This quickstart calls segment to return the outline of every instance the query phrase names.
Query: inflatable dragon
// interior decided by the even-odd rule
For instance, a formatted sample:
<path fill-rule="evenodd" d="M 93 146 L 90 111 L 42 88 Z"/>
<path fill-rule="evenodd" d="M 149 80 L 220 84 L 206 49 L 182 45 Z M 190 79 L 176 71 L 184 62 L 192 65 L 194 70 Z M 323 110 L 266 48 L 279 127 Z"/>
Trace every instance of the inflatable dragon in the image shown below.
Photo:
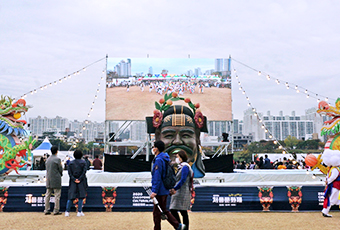
<path fill-rule="evenodd" d="M 28 132 L 24 128 L 25 123 L 26 125 L 26 120 L 19 120 L 23 114 L 28 111 L 29 106 L 26 106 L 26 102 L 24 99 L 20 99 L 14 102 L 13 99 L 7 96 L 1 96 L 0 101 L 0 175 L 7 174 L 14 170 L 19 174 L 17 170 L 18 168 L 22 168 L 30 162 L 26 161 L 31 157 L 31 151 L 36 141 L 32 136 L 28 136 Z M 26 138 L 21 142 L 19 139 L 19 137 Z"/>
<path fill-rule="evenodd" d="M 323 101 L 319 102 L 318 107 L 317 113 L 330 117 L 330 119 L 324 122 L 323 126 L 321 130 L 321 135 L 329 135 L 329 138 L 326 143 L 324 149 L 327 150 L 340 150 L 340 98 L 338 98 L 335 103 L 335 107 L 331 106 L 325 101 Z M 325 167 L 322 163 L 322 154 L 320 154 L 316 160 L 315 158 L 315 162 L 314 165 L 311 165 L 313 170 L 318 167 L 323 174 L 327 174 L 329 167 Z"/>

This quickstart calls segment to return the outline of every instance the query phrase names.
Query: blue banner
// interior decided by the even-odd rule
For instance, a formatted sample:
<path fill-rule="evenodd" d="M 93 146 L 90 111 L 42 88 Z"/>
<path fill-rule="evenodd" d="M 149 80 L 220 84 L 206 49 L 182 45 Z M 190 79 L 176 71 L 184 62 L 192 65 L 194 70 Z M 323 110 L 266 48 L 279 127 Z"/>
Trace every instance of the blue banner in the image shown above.
<path fill-rule="evenodd" d="M 226 211 L 291 211 L 295 212 L 302 211 L 321 211 L 323 202 L 323 186 L 281 186 L 237 187 L 207 186 L 197 185 L 191 200 L 192 206 L 192 211 L 203 211 L 207 212 Z M 133 187 L 119 186 L 115 187 L 101 186 L 90 186 L 87 191 L 87 195 L 84 206 L 84 211 L 152 211 L 153 204 L 143 187 Z M 8 187 L 0 187 L 0 209 L 6 212 L 43 212 L 46 188 L 42 186 L 10 186 Z M 65 212 L 68 187 L 63 187 L 60 204 L 60 210 Z M 54 198 L 52 195 L 51 200 L 51 208 L 53 209 Z M 338 211 L 338 206 L 331 208 Z M 172 197 L 168 196 L 168 204 Z M 75 204 L 72 211 L 76 209 Z"/>

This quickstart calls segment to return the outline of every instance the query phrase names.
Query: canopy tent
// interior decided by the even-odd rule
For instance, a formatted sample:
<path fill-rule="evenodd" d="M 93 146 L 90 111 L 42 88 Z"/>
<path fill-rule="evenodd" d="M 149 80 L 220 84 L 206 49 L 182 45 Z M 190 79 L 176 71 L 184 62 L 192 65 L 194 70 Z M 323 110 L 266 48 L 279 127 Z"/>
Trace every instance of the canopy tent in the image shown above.
<path fill-rule="evenodd" d="M 52 145 L 49 140 L 48 137 L 45 137 L 44 141 L 35 149 L 32 151 L 39 150 L 50 150 L 52 146 Z"/>
<path fill-rule="evenodd" d="M 32 155 L 34 159 L 34 160 L 38 160 L 46 154 L 51 155 L 51 150 L 52 145 L 47 137 L 46 137 L 42 143 L 35 149 L 32 151 Z M 73 156 L 73 151 L 58 151 L 58 152 L 57 156 L 62 160 L 64 160 L 68 155 L 72 160 Z"/>

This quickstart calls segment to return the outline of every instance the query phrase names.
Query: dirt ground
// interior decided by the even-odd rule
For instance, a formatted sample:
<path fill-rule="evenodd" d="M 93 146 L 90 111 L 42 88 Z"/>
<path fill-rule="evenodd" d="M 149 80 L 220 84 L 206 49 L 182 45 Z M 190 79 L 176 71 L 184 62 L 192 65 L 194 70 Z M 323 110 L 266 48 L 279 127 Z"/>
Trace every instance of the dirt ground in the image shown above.
<path fill-rule="evenodd" d="M 128 93 L 126 87 L 122 87 L 106 88 L 106 120 L 145 120 L 145 116 L 153 116 L 153 112 L 155 109 L 155 102 L 164 97 L 156 93 L 155 90 L 149 93 L 149 87 L 144 87 L 144 92 L 142 92 L 139 86 L 131 86 Z M 193 103 L 200 103 L 202 113 L 206 116 L 208 120 L 232 120 L 231 105 L 231 89 L 227 88 L 218 88 L 214 87 L 210 88 L 204 88 L 204 94 L 198 94 L 198 86 L 196 86 L 195 93 L 191 94 L 187 92 L 179 96 L 185 98 L 189 97 Z M 174 104 L 181 104 L 181 102 L 185 105 L 183 101 L 178 101 Z"/>
<path fill-rule="evenodd" d="M 71 229 L 76 230 L 80 229 L 93 230 L 113 229 L 122 230 L 128 229 L 131 230 L 149 230 L 153 229 L 152 212 L 93 212 L 85 213 L 85 217 L 76 217 L 76 213 L 72 212 L 68 218 L 63 215 L 56 216 L 50 215 L 46 216 L 42 213 L 32 212 L 2 212 L 0 215 L 1 220 L 0 225 L 0 229 L 18 229 L 33 230 L 50 229 L 67 230 Z M 275 212 L 258 212 L 254 213 L 242 212 L 211 212 L 207 213 L 201 212 L 193 212 L 189 213 L 190 225 L 190 230 L 203 230 L 248 229 L 339 229 L 340 217 L 340 213 L 333 211 L 333 218 L 326 218 L 322 217 L 320 212 L 303 212 L 297 213 Z M 171 225 L 165 221 L 162 221 L 162 229 L 167 230 L 173 229 Z"/>

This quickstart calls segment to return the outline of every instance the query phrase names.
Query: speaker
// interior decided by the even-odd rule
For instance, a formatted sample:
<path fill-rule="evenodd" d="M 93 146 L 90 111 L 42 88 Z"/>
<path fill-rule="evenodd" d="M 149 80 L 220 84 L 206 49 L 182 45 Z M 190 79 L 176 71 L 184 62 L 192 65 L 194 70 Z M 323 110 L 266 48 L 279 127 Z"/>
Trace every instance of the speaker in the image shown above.
<path fill-rule="evenodd" d="M 228 140 L 229 134 L 227 133 L 222 133 L 222 138 L 223 138 L 222 142 L 229 142 L 229 138 Z"/>

